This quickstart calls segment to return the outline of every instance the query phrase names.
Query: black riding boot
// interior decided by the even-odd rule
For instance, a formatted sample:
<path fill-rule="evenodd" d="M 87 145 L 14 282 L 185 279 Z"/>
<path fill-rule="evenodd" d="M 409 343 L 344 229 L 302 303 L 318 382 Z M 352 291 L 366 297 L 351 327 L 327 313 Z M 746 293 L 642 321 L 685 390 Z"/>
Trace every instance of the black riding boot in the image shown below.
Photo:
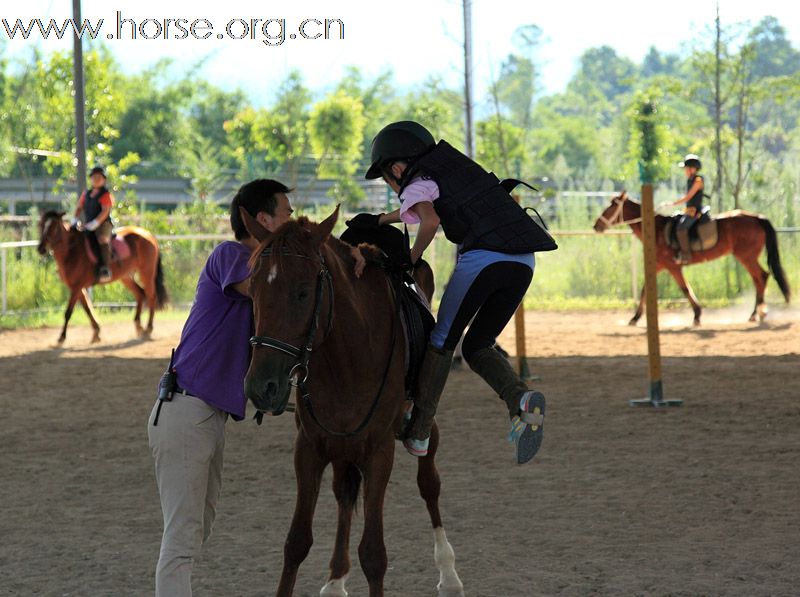
<path fill-rule="evenodd" d="M 111 256 L 111 249 L 109 244 L 104 244 L 100 243 L 100 265 L 98 278 L 99 282 L 106 282 L 111 280 L 112 278 L 110 270 Z"/>
<path fill-rule="evenodd" d="M 507 359 L 494 348 L 479 349 L 470 357 L 469 364 L 472 370 L 482 377 L 506 404 L 511 418 L 517 415 L 520 409 L 520 399 L 524 393 L 528 391 L 526 384 L 522 381 Z"/>
<path fill-rule="evenodd" d="M 454 351 L 441 350 L 429 345 L 427 349 L 422 363 L 415 394 L 413 411 L 404 443 L 408 451 L 414 455 L 423 456 L 427 453 L 428 440 L 440 397 L 448 377 Z"/>
<path fill-rule="evenodd" d="M 677 262 L 684 264 L 688 264 L 691 260 L 692 256 L 689 236 L 690 228 L 681 228 L 679 227 L 676 232 L 676 236 L 680 247 L 680 253 Z"/>

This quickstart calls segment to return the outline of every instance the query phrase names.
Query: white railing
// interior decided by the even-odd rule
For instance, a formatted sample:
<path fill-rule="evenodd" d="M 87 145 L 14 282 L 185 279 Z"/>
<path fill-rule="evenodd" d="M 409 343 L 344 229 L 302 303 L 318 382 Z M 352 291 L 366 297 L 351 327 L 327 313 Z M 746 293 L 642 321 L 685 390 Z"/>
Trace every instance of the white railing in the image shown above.
<path fill-rule="evenodd" d="M 638 302 L 639 294 L 638 279 L 639 257 L 637 250 L 637 240 L 631 233 L 630 229 L 611 229 L 600 235 L 592 230 L 578 230 L 550 231 L 553 236 L 560 237 L 595 236 L 611 237 L 616 236 L 631 236 L 631 297 Z M 8 312 L 7 297 L 7 253 L 9 249 L 25 248 L 38 246 L 38 241 L 33 240 L 29 241 L 0 242 L 0 280 L 2 297 L 1 302 L 1 314 L 5 316 Z M 210 241 L 223 241 L 232 238 L 227 234 L 196 234 L 192 235 L 158 235 L 158 241 L 189 241 L 193 240 Z M 114 307 L 135 306 L 135 303 L 116 303 L 110 304 L 97 303 L 96 307 Z M 777 233 L 800 233 L 800 227 L 775 228 Z"/>

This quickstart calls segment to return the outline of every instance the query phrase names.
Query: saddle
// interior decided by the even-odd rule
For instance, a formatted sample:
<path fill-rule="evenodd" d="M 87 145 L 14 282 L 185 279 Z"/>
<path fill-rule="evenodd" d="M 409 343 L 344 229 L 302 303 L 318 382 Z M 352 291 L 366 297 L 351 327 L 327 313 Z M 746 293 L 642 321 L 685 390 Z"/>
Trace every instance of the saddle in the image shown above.
<path fill-rule="evenodd" d="M 430 304 L 410 275 L 398 269 L 399 264 L 410 262 L 410 249 L 408 235 L 391 225 L 383 225 L 378 228 L 366 230 L 354 228 L 347 228 L 340 237 L 342 241 L 353 246 L 366 243 L 377 247 L 382 252 L 384 269 L 392 281 L 406 343 L 405 356 L 406 369 L 405 384 L 407 394 L 413 391 L 435 321 Z"/>
<path fill-rule="evenodd" d="M 717 220 L 710 216 L 710 206 L 702 207 L 701 216 L 689 230 L 690 247 L 693 252 L 704 251 L 712 248 L 718 243 L 718 233 Z M 669 217 L 664 228 L 664 240 L 673 250 L 678 251 L 681 249 L 676 235 L 678 224 L 683 214 L 679 213 Z"/>
<path fill-rule="evenodd" d="M 122 261 L 130 257 L 131 253 L 130 247 L 123 238 L 113 234 L 110 245 L 111 246 L 112 262 Z M 93 265 L 99 264 L 99 244 L 94 234 L 84 233 L 84 242 L 87 258 Z"/>

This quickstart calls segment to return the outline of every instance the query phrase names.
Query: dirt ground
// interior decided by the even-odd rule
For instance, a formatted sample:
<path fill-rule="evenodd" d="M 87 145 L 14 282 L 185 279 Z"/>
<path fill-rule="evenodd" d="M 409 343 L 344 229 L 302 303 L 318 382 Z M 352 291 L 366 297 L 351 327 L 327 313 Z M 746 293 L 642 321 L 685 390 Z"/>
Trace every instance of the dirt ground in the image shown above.
<path fill-rule="evenodd" d="M 645 329 L 625 326 L 629 312 L 528 313 L 527 340 L 531 371 L 543 378 L 535 384 L 548 396 L 548 415 L 544 446 L 534 462 L 521 468 L 512 463 L 512 448 L 505 443 L 505 411 L 486 385 L 469 370 L 455 371 L 446 387 L 439 418 L 443 438 L 439 456 L 445 524 L 468 596 L 600 595 L 798 595 L 800 567 L 800 311 L 776 309 L 764 325 L 745 323 L 748 308 L 706 313 L 702 328 L 691 328 L 689 310 L 661 314 L 665 397 L 685 399 L 683 408 L 664 411 L 630 408 L 627 400 L 646 395 L 647 374 Z M 2 464 L 0 482 L 0 595 L 151 595 L 162 521 L 145 429 L 157 379 L 179 337 L 180 323 L 157 323 L 153 341 L 134 340 L 133 325 L 106 325 L 101 345 L 89 345 L 89 328 L 72 328 L 64 348 L 53 348 L 58 329 L 0 331 L 0 391 Z M 291 456 L 294 425 L 289 414 L 258 427 L 251 421 L 228 425 L 224 485 L 214 534 L 194 570 L 196 596 L 251 596 L 275 593 L 295 491 Z M 416 490 L 414 459 L 399 450 L 385 510 L 389 562 L 387 595 L 434 596 L 437 580 L 428 517 Z M 316 595 L 324 582 L 334 537 L 335 503 L 327 481 L 317 507 L 315 546 L 300 572 L 296 595 Z M 366 595 L 366 585 L 353 547 L 354 567 L 347 585 L 351 595 Z M 506 333 L 500 341 L 513 350 L 513 335 Z M 355 524 L 354 546 L 362 526 Z"/>

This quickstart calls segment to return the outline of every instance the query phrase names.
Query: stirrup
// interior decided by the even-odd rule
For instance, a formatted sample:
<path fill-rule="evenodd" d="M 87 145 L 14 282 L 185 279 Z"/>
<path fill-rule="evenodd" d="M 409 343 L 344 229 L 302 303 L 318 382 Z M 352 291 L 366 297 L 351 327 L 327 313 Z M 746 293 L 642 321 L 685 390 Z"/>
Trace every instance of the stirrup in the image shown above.
<path fill-rule="evenodd" d="M 110 268 L 106 267 L 100 267 L 98 275 L 98 282 L 106 282 L 111 281 L 113 277 L 111 273 Z"/>

